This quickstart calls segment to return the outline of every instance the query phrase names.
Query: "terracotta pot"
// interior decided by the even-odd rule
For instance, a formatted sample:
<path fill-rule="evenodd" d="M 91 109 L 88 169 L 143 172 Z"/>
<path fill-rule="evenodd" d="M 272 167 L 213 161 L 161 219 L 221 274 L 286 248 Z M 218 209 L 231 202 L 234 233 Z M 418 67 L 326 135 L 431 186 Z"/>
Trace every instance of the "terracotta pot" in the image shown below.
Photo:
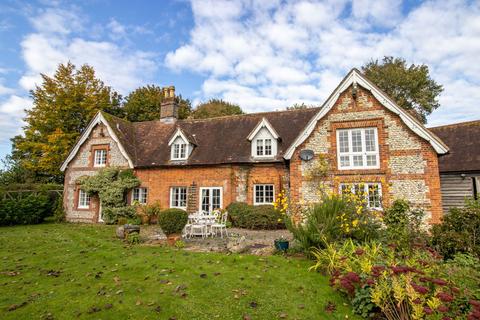
<path fill-rule="evenodd" d="M 167 236 L 167 243 L 172 246 L 175 245 L 176 242 L 180 240 L 181 240 L 181 235 L 179 234 L 172 234 Z"/>

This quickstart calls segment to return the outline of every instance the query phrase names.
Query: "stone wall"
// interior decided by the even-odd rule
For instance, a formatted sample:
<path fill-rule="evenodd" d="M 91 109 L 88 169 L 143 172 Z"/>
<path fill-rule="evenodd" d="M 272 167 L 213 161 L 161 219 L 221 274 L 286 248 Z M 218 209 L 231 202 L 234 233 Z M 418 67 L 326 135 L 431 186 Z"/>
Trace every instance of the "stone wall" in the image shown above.
<path fill-rule="evenodd" d="M 77 208 L 78 202 L 78 195 L 79 189 L 76 183 L 77 179 L 82 176 L 92 176 L 100 169 L 93 167 L 93 149 L 100 147 L 107 149 L 107 166 L 128 167 L 128 161 L 122 154 L 116 142 L 110 136 L 107 129 L 103 124 L 98 124 L 92 131 L 89 137 L 80 148 L 76 155 L 69 164 L 65 171 L 64 194 L 64 206 L 66 214 L 66 220 L 74 222 L 97 222 L 99 213 L 99 202 L 97 197 L 91 198 L 90 208 L 86 209 L 81 209 Z"/>
<path fill-rule="evenodd" d="M 398 116 L 387 109 L 368 91 L 360 87 L 356 99 L 352 97 L 350 88 L 343 92 L 331 110 L 317 123 L 313 132 L 295 152 L 290 161 L 290 170 L 291 196 L 295 200 L 306 204 L 319 201 L 322 191 L 333 192 L 338 192 L 340 183 L 363 182 L 375 182 L 381 184 L 383 206 L 388 206 L 393 200 L 402 198 L 411 202 L 413 206 L 423 207 L 431 218 L 431 222 L 438 222 L 442 214 L 437 155 L 429 143 L 421 138 L 406 126 Z M 337 161 L 336 138 L 336 129 L 356 127 L 376 127 L 378 132 L 380 164 L 380 169 L 344 170 L 338 170 Z M 311 179 L 310 174 L 312 167 L 318 159 L 325 159 L 328 165 L 328 169 L 324 177 L 319 179 Z M 314 151 L 316 157 L 310 163 L 300 160 L 299 152 L 304 149 L 310 149 Z"/>

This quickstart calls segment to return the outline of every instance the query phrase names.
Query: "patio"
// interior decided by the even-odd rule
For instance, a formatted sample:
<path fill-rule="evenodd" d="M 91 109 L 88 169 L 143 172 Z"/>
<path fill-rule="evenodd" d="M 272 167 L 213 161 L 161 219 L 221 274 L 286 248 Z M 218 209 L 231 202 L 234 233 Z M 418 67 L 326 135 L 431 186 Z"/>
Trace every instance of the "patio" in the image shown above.
<path fill-rule="evenodd" d="M 274 240 L 281 237 L 285 238 L 291 241 L 293 238 L 291 234 L 288 230 L 253 230 L 234 228 L 228 228 L 228 237 L 223 238 L 219 237 L 212 238 L 192 237 L 193 238 L 182 239 L 185 245 L 184 250 L 198 252 L 249 253 L 259 255 L 268 255 L 274 252 Z M 157 225 L 141 226 L 140 235 L 147 245 L 157 245 L 165 243 L 166 237 Z"/>

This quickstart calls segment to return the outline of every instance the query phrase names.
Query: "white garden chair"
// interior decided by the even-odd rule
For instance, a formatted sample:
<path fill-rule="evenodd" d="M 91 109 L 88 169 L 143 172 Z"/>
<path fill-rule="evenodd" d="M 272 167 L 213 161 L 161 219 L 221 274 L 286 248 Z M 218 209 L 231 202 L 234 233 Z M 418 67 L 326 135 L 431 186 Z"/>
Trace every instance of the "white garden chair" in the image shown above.
<path fill-rule="evenodd" d="M 195 236 L 201 235 L 203 237 L 201 238 L 206 238 L 208 236 L 208 232 L 207 223 L 206 225 L 204 221 L 202 216 L 197 216 L 193 217 L 193 222 L 190 227 L 190 237 Z"/>
<path fill-rule="evenodd" d="M 228 212 L 225 212 L 222 216 L 221 214 L 219 221 L 211 225 L 211 229 L 212 235 L 213 237 L 213 234 L 217 234 L 218 229 L 220 232 L 221 237 L 223 238 L 223 231 L 225 231 L 226 238 L 227 236 L 228 238 L 228 234 L 226 225 L 228 217 Z"/>

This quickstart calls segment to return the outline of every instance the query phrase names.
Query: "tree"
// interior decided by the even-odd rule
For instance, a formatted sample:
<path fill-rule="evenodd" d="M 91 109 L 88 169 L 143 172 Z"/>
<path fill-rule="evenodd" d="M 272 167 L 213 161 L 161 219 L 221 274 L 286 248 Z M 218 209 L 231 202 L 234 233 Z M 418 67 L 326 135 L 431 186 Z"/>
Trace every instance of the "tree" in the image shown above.
<path fill-rule="evenodd" d="M 163 99 L 162 88 L 155 85 L 148 85 L 136 89 L 127 96 L 124 103 L 123 108 L 124 117 L 128 120 L 133 122 L 142 121 L 159 120 L 161 104 Z M 187 99 L 183 99 L 180 94 L 176 99 L 179 106 L 179 119 L 185 119 L 191 114 L 191 102 Z"/>
<path fill-rule="evenodd" d="M 198 119 L 203 119 L 223 116 L 230 115 L 236 115 L 245 114 L 242 110 L 239 105 L 230 103 L 220 99 L 210 99 L 209 101 L 199 104 L 193 113 L 193 118 Z"/>
<path fill-rule="evenodd" d="M 301 110 L 305 109 L 314 108 L 318 106 L 312 105 L 308 105 L 303 102 L 301 103 L 296 103 L 291 106 L 290 106 L 285 109 L 290 110 Z"/>
<path fill-rule="evenodd" d="M 424 123 L 426 123 L 426 118 L 431 112 L 439 107 L 438 97 L 443 90 L 442 85 L 437 84 L 430 76 L 428 66 L 424 65 L 416 65 L 412 64 L 408 67 L 405 60 L 401 58 L 396 58 L 389 56 L 385 56 L 381 62 L 377 60 L 369 62 L 362 67 L 363 73 L 372 81 L 392 98 L 398 105 L 411 113 Z"/>
<path fill-rule="evenodd" d="M 32 172 L 38 181 L 50 181 L 61 182 L 63 177 L 59 169 L 78 137 L 84 130 L 88 123 L 99 110 L 103 110 L 113 114 L 119 114 L 119 107 L 121 96 L 100 80 L 96 78 L 94 69 L 86 64 L 77 69 L 71 62 L 64 64 L 60 64 L 53 77 L 42 74 L 43 83 L 30 92 L 33 102 L 33 108 L 26 111 L 24 133 L 12 139 L 13 146 L 12 157 L 21 167 Z"/>

